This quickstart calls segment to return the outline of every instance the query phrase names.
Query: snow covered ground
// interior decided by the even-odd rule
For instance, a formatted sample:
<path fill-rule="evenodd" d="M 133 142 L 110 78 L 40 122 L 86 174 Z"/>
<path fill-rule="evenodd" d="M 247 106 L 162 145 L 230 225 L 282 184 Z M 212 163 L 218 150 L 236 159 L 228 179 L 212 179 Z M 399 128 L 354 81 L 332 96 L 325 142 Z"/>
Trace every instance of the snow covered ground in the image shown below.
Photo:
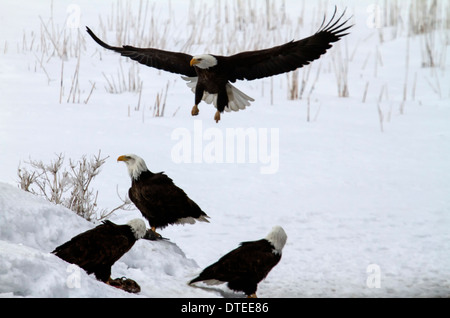
<path fill-rule="evenodd" d="M 383 27 L 388 9 L 374 1 L 273 1 L 271 27 L 262 30 L 250 17 L 266 14 L 266 1 L 221 2 L 149 1 L 147 27 L 167 36 L 164 43 L 158 38 L 154 42 L 171 51 L 183 50 L 195 29 L 194 43 L 188 53 L 204 53 L 211 34 L 215 54 L 241 49 L 252 41 L 261 48 L 308 36 L 320 26 L 319 16 L 332 13 L 334 5 L 354 16 L 350 35 L 312 65 L 302 100 L 287 99 L 289 80 L 285 74 L 269 79 L 235 83 L 238 88 L 257 100 L 245 111 L 224 114 L 218 125 L 213 120 L 215 110 L 202 102 L 198 118 L 189 114 L 195 98 L 179 76 L 149 69 L 98 47 L 83 30 L 86 24 L 111 44 L 135 43 L 131 35 L 127 43 L 117 43 L 115 21 L 104 33 L 102 26 L 118 19 L 117 1 L 31 1 L 24 7 L 23 2 L 4 0 L 0 6 L 0 182 L 0 296 L 14 297 L 232 297 L 224 288 L 207 290 L 186 286 L 187 281 L 243 241 L 261 239 L 276 225 L 282 225 L 288 236 L 282 259 L 258 288 L 259 297 L 450 297 L 450 110 L 448 28 L 433 32 L 436 67 L 422 67 L 425 34 L 408 36 L 409 1 L 400 2 L 397 15 L 401 17 L 395 26 Z M 113 277 L 127 276 L 138 281 L 143 291 L 135 296 L 104 285 L 49 253 L 56 247 L 79 233 L 95 226 L 66 209 L 17 188 L 17 168 L 31 159 L 48 162 L 60 153 L 74 160 L 99 153 L 109 157 L 92 186 L 99 191 L 98 206 L 110 210 L 121 204 L 116 192 L 123 196 L 131 184 L 125 166 L 116 162 L 117 156 L 134 152 L 145 159 L 150 171 L 165 171 L 211 218 L 210 223 L 168 227 L 160 231 L 170 242 L 139 241 L 113 268 Z M 108 80 L 119 83 L 121 68 L 128 79 L 129 69 L 135 70 L 143 84 L 142 92 L 108 93 Z M 215 18 L 234 14 L 239 2 L 244 22 L 230 43 L 233 20 L 216 27 Z M 336 69 L 348 60 L 348 98 L 338 97 Z M 109 219 L 120 224 L 141 215 L 136 211 L 117 211 Z M 165 115 L 156 118 L 154 106 L 157 94 L 164 96 L 168 84 Z M 78 89 L 74 103 L 70 91 L 78 62 Z M 137 14 L 139 2 L 122 2 L 122 6 Z M 442 0 L 439 12 L 448 18 L 450 3 Z M 192 19 L 208 12 L 211 17 L 192 23 Z M 65 55 L 61 49 L 63 37 L 69 38 Z M 309 69 L 299 70 L 300 82 Z M 237 140 L 243 133 L 247 139 L 242 145 Z M 80 60 L 75 54 L 80 46 Z"/>

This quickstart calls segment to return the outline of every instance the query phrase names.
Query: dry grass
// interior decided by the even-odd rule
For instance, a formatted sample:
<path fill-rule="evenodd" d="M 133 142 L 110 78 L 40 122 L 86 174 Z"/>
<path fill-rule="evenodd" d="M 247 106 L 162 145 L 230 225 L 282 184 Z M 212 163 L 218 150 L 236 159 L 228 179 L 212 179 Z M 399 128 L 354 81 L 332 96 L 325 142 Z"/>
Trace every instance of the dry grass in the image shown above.
<path fill-rule="evenodd" d="M 46 164 L 39 160 L 30 160 L 24 164 L 28 167 L 18 167 L 19 187 L 24 190 L 43 197 L 53 203 L 64 206 L 89 221 L 105 219 L 118 209 L 128 208 L 129 202 L 123 199 L 123 204 L 109 211 L 97 207 L 98 191 L 93 190 L 91 185 L 96 176 L 100 173 L 102 166 L 108 157 L 102 157 L 100 152 L 89 159 L 85 156 L 76 161 L 69 159 L 69 164 L 65 167 L 65 158 L 63 154 L 56 155 L 56 159 Z"/>
<path fill-rule="evenodd" d="M 192 53 L 207 52 L 215 54 L 228 55 L 247 50 L 262 49 L 314 33 L 331 5 L 325 0 L 315 2 L 311 10 L 306 13 L 304 0 L 300 11 L 295 13 L 288 12 L 284 1 L 229 0 L 221 1 L 191 0 L 185 13 L 174 10 L 171 2 L 154 2 L 149 0 L 117 1 L 111 4 L 110 10 L 99 16 L 98 25 L 93 27 L 101 38 L 114 45 L 128 44 L 140 47 L 154 47 Z M 403 113 L 408 99 L 416 100 L 417 82 L 423 80 L 416 71 L 412 77 L 409 45 L 420 41 L 422 67 L 445 70 L 450 24 L 450 4 L 444 1 L 432 0 L 413 1 L 379 0 L 372 7 L 376 27 L 372 37 L 359 41 L 354 47 L 348 47 L 346 39 L 335 44 L 322 63 L 314 63 L 302 69 L 288 74 L 280 80 L 272 78 L 265 83 L 261 80 L 261 96 L 270 92 L 271 104 L 274 104 L 274 85 L 286 86 L 288 100 L 312 100 L 320 74 L 334 73 L 337 96 L 348 97 L 353 85 L 348 79 L 350 68 L 361 44 L 375 43 L 375 49 L 365 57 L 361 71 L 373 66 L 373 78 L 379 78 L 386 57 L 382 55 L 382 47 L 389 41 L 401 37 L 409 37 L 405 53 L 405 71 L 400 113 Z M 21 52 L 33 52 L 35 59 L 34 68 L 40 70 L 46 75 L 48 83 L 59 80 L 60 85 L 59 98 L 60 103 L 89 103 L 92 96 L 103 87 L 110 94 L 134 93 L 136 97 L 129 110 L 144 111 L 146 91 L 150 86 L 143 87 L 143 80 L 140 74 L 141 64 L 117 56 L 117 68 L 103 72 L 102 85 L 80 76 L 85 62 L 87 34 L 81 28 L 69 28 L 68 24 L 58 25 L 53 20 L 53 9 L 51 5 L 49 18 L 40 18 L 40 29 L 23 33 L 22 41 L 16 49 Z M 170 84 L 160 89 L 147 107 L 155 117 L 167 115 L 165 109 L 170 100 Z M 431 90 L 441 97 L 444 93 L 442 81 L 434 70 L 424 80 Z M 364 104 L 379 90 L 371 79 L 366 79 L 365 86 L 357 94 Z M 48 64 L 55 59 L 60 60 L 60 71 L 55 75 L 49 71 Z M 98 47 L 92 55 L 102 61 L 105 51 Z M 69 12 L 67 18 L 76 17 L 76 7 Z M 6 52 L 12 49 L 6 41 L 2 50 Z"/>

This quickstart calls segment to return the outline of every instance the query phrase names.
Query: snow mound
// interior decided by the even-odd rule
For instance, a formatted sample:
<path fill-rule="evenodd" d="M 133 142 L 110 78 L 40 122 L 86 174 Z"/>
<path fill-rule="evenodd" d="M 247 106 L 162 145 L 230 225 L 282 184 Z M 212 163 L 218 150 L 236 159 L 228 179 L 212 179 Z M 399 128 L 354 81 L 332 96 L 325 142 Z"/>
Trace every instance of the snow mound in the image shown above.
<path fill-rule="evenodd" d="M 93 227 L 93 225 L 88 222 L 67 209 L 50 203 L 44 199 L 27 192 L 15 188 L 8 184 L 0 183 L 0 240 L 6 241 L 12 243 L 21 244 L 46 252 L 51 252 L 55 247 L 76 235 Z"/>
<path fill-rule="evenodd" d="M 215 297 L 211 293 L 188 286 L 187 282 L 201 270 L 194 260 L 188 259 L 177 245 L 169 241 L 153 241 L 141 240 L 112 267 L 112 278 L 125 276 L 139 282 L 142 292 L 136 295 L 116 289 L 96 280 L 93 275 L 89 275 L 77 266 L 67 263 L 51 253 L 58 246 L 74 236 L 96 226 L 65 208 L 52 204 L 43 199 L 4 183 L 0 183 L 0 296 L 9 297 L 173 297 Z"/>
<path fill-rule="evenodd" d="M 0 280 L 2 283 L 0 287 L 0 296 L 13 297 L 99 297 L 107 296 L 110 297 L 120 297 L 127 296 L 125 292 L 108 286 L 98 281 L 93 277 L 88 275 L 77 266 L 70 265 L 52 254 L 30 247 L 18 244 L 0 241 L 0 249 L 1 253 L 0 266 Z"/>

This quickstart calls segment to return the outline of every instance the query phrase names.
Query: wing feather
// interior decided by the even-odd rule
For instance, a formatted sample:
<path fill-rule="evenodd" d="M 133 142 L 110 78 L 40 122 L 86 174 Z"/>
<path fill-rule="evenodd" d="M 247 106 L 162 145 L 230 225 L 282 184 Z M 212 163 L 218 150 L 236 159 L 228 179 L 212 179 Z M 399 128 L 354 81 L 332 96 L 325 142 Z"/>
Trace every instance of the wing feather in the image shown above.
<path fill-rule="evenodd" d="M 114 51 L 121 54 L 123 56 L 128 57 L 140 63 L 151 67 L 170 72 L 180 74 L 191 77 L 197 76 L 194 68 L 190 66 L 191 55 L 179 52 L 174 52 L 150 48 L 138 48 L 127 45 L 120 47 L 111 46 L 100 40 L 87 26 L 86 28 L 88 33 L 98 44 L 106 49 Z"/>
<path fill-rule="evenodd" d="M 336 7 L 332 18 L 325 24 L 326 19 L 325 17 L 319 30 L 312 36 L 296 41 L 292 41 L 279 46 L 263 50 L 244 52 L 228 57 L 222 57 L 226 63 L 230 64 L 229 80 L 233 82 L 237 80 L 252 80 L 276 75 L 291 71 L 304 66 L 317 59 L 327 51 L 332 45 L 330 44 L 336 42 L 349 33 L 344 33 L 353 25 L 345 26 L 350 19 L 348 19 L 342 22 L 345 10 L 339 18 L 335 19 L 337 10 Z"/>

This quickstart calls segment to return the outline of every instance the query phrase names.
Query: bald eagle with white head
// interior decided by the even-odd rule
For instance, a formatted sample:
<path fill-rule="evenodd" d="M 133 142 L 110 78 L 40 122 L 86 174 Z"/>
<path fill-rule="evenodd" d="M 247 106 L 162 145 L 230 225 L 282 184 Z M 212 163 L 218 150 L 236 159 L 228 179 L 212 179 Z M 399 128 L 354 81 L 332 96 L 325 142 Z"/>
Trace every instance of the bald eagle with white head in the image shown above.
<path fill-rule="evenodd" d="M 228 253 L 222 257 L 215 263 L 209 266 L 202 271 L 199 276 L 189 282 L 190 285 L 199 282 L 203 282 L 209 285 L 213 285 L 226 283 L 229 288 L 235 291 L 244 292 L 248 298 L 256 298 L 257 286 L 280 261 L 282 254 L 282 250 L 287 240 L 287 236 L 284 230 L 281 226 L 275 226 L 269 234 L 263 239 L 255 241 L 244 242 L 237 248 Z"/>
<path fill-rule="evenodd" d="M 118 157 L 117 161 L 125 162 L 132 182 L 131 186 L 128 193 L 130 199 L 148 221 L 152 231 L 156 237 L 162 237 L 156 232 L 156 228 L 163 228 L 171 224 L 192 224 L 197 221 L 204 222 L 209 222 L 207 214 L 192 200 L 187 195 L 183 190 L 175 185 L 172 179 L 162 172 L 156 173 L 151 172 L 147 167 L 145 161 L 140 157 L 134 154 L 129 154 Z"/>
<path fill-rule="evenodd" d="M 194 56 L 179 52 L 174 52 L 151 48 L 138 48 L 127 45 L 120 47 L 111 46 L 100 40 L 87 26 L 87 32 L 100 46 L 151 67 L 166 71 L 183 75 L 183 79 L 189 81 L 188 85 L 195 94 L 195 104 L 190 113 L 194 116 L 199 114 L 198 105 L 202 100 L 209 104 L 213 103 L 217 109 L 213 120 L 219 122 L 222 111 L 238 111 L 247 107 L 254 99 L 239 90 L 231 84 L 239 80 L 254 80 L 272 76 L 296 70 L 319 58 L 331 47 L 331 43 L 336 42 L 349 33 L 345 33 L 351 26 L 345 25 L 349 20 L 341 21 L 345 13 L 335 19 L 337 8 L 327 24 L 325 17 L 318 31 L 312 36 L 299 40 L 290 42 L 267 49 L 243 52 L 230 56 L 222 56 L 210 54 L 203 54 Z"/>
<path fill-rule="evenodd" d="M 141 291 L 139 285 L 135 282 L 131 280 L 113 280 L 111 277 L 111 268 L 114 264 L 119 259 L 132 248 L 136 241 L 144 237 L 146 233 L 146 227 L 145 222 L 141 219 L 134 219 L 123 225 L 119 225 L 107 220 L 100 225 L 94 228 L 77 235 L 65 243 L 55 248 L 52 253 L 69 263 L 75 264 L 82 268 L 89 274 L 93 273 L 97 279 L 110 285 L 133 292 Z M 133 286 L 132 290 L 126 288 L 125 282 Z"/>

